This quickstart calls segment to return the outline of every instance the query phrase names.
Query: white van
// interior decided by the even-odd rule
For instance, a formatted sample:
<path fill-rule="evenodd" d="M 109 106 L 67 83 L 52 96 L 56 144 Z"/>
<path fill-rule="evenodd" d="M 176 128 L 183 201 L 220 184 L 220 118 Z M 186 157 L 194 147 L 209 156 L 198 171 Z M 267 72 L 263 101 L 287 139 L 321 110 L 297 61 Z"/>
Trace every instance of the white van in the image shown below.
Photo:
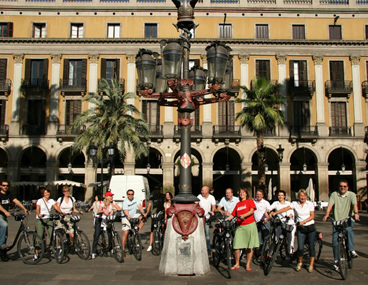
<path fill-rule="evenodd" d="M 150 196 L 150 193 L 148 181 L 146 177 L 139 175 L 113 175 L 110 180 L 109 189 L 114 195 L 114 201 L 122 208 L 123 201 L 127 198 L 126 192 L 130 189 L 134 189 L 134 197 L 138 199 L 141 203 L 144 209 L 148 204 L 148 200 Z"/>

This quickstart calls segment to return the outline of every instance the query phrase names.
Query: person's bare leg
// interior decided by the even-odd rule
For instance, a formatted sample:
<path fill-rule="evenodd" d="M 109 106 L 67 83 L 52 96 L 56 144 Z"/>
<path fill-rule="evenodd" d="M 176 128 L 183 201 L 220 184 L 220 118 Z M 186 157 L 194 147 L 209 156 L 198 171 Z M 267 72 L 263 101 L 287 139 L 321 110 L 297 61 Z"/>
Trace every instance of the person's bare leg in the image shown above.
<path fill-rule="evenodd" d="M 239 268 L 240 266 L 240 249 L 235 249 L 234 252 L 235 261 L 235 265 L 231 268 Z"/>
<path fill-rule="evenodd" d="M 253 249 L 251 248 L 252 249 L 247 249 L 247 259 L 246 270 L 251 270 L 250 266 L 253 254 Z"/>
<path fill-rule="evenodd" d="M 129 231 L 130 230 L 125 230 L 127 231 L 123 231 L 122 238 L 122 242 L 123 250 L 125 253 L 125 247 L 127 238 Z"/>

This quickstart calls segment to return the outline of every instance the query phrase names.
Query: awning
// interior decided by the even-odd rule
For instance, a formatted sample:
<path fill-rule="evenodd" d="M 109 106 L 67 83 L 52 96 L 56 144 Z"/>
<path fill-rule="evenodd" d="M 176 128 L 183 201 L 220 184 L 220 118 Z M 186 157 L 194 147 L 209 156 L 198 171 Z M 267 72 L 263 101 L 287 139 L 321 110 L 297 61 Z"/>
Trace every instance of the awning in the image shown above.
<path fill-rule="evenodd" d="M 45 184 L 44 182 L 28 181 L 21 181 L 19 182 L 11 182 L 11 186 L 44 186 Z"/>
<path fill-rule="evenodd" d="M 90 183 L 89 182 L 88 187 L 94 187 L 98 186 L 97 187 L 101 185 L 101 182 L 92 182 L 94 183 Z M 103 186 L 107 186 L 109 183 L 108 179 L 107 181 L 103 181 Z"/>
<path fill-rule="evenodd" d="M 56 180 L 58 181 L 45 182 L 45 185 L 56 185 L 56 186 L 60 185 L 64 185 L 80 187 L 86 188 L 86 185 L 82 183 L 69 180 Z"/>

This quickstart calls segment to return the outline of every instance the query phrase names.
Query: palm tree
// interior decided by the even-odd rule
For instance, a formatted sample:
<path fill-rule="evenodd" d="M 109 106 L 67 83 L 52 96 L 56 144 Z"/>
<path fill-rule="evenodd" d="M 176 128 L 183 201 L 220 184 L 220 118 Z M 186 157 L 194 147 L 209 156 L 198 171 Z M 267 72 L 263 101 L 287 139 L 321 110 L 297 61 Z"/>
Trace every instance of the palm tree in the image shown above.
<path fill-rule="evenodd" d="M 236 114 L 236 120 L 240 119 L 240 123 L 242 127 L 247 127 L 249 131 L 254 132 L 256 136 L 258 160 L 258 187 L 264 190 L 266 182 L 264 167 L 265 160 L 261 158 L 260 152 L 263 148 L 264 134 L 266 132 L 275 130 L 277 125 L 283 125 L 284 121 L 284 113 L 278 108 L 280 104 L 284 104 L 284 98 L 280 95 L 279 90 L 281 86 L 280 84 L 273 84 L 265 79 L 261 78 L 255 80 L 255 87 L 251 90 L 244 86 L 239 86 L 247 95 L 246 99 L 239 98 L 235 101 L 238 103 L 244 103 L 244 106 L 241 111 Z"/>
<path fill-rule="evenodd" d="M 128 104 L 126 100 L 135 98 L 134 93 L 127 93 L 123 95 L 119 84 L 115 79 L 109 82 L 103 79 L 99 86 L 99 94 L 93 93 L 89 93 L 85 100 L 90 103 L 93 107 L 83 112 L 74 120 L 71 131 L 75 131 L 80 130 L 82 126 L 87 126 L 86 130 L 77 136 L 74 141 L 73 150 L 80 150 L 93 144 L 97 147 L 97 159 L 102 160 L 105 146 L 110 144 L 119 145 L 120 155 L 120 159 L 123 163 L 128 149 L 132 149 L 137 158 L 148 153 L 148 147 L 144 142 L 148 140 L 149 130 L 146 123 L 138 109 L 132 104 Z"/>

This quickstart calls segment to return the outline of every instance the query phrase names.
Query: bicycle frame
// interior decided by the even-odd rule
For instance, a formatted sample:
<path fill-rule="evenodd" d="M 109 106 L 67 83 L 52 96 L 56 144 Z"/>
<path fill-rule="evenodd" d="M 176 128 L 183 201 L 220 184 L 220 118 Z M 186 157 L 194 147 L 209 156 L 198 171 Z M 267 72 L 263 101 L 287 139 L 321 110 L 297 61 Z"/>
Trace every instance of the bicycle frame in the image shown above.
<path fill-rule="evenodd" d="M 7 252 L 13 249 L 15 245 L 16 245 L 19 238 L 22 233 L 26 232 L 26 231 L 30 228 L 25 226 L 23 220 L 24 222 L 25 216 L 20 220 L 21 224 L 19 226 L 17 233 L 13 241 L 12 245 L 7 247 L 5 250 Z M 13 217 L 16 214 L 12 214 Z"/>

